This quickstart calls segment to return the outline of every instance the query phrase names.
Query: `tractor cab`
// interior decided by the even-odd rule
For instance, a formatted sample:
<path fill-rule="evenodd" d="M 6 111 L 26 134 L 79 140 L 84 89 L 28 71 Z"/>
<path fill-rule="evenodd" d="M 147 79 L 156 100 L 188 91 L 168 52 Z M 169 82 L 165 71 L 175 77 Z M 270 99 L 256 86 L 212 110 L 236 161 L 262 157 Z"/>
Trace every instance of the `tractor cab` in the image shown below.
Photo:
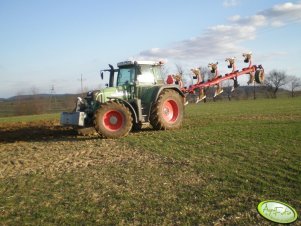
<path fill-rule="evenodd" d="M 103 72 L 110 72 L 109 81 L 106 85 L 108 87 L 114 87 L 132 85 L 150 85 L 163 84 L 164 82 L 162 72 L 162 68 L 163 62 L 147 61 L 124 61 L 117 64 L 118 69 L 114 69 L 114 67 L 109 64 L 110 69 L 101 70 L 101 78 L 104 79 Z M 117 78 L 116 76 L 117 73 Z"/>
<path fill-rule="evenodd" d="M 125 61 L 117 64 L 118 68 L 119 68 L 117 78 L 117 86 L 130 85 L 150 85 L 163 84 L 163 78 L 161 69 L 162 63 L 163 62 L 143 61 Z"/>
<path fill-rule="evenodd" d="M 157 91 L 158 87 L 164 85 L 164 81 L 163 77 L 162 68 L 163 62 L 147 61 L 124 61 L 117 63 L 118 69 L 114 69 L 113 65 L 109 65 L 111 69 L 101 70 L 101 78 L 104 79 L 103 72 L 110 72 L 109 81 L 106 88 L 100 90 L 101 96 L 99 96 L 97 100 L 101 103 L 107 102 L 110 98 L 119 98 L 124 100 L 128 100 L 140 99 L 144 103 L 149 103 L 152 97 L 152 93 Z"/>

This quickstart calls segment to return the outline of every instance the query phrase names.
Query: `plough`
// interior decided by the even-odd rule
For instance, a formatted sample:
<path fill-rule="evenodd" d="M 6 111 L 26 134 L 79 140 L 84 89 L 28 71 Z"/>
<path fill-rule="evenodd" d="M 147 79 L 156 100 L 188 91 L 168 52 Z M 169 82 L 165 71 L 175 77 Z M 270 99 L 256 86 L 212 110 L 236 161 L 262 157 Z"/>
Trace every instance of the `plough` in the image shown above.
<path fill-rule="evenodd" d="M 198 89 L 203 91 L 204 88 L 216 86 L 220 89 L 219 93 L 214 94 L 216 96 L 222 92 L 221 83 L 222 82 L 230 79 L 234 80 L 234 87 L 238 86 L 237 81 L 237 77 L 242 75 L 249 74 L 250 76 L 248 83 L 249 84 L 253 83 L 254 81 L 259 84 L 263 84 L 264 80 L 264 68 L 260 65 L 252 65 L 251 57 L 252 53 L 247 53 L 242 55 L 245 57 L 244 63 L 249 63 L 249 66 L 240 70 L 236 70 L 235 62 L 235 58 L 228 58 L 225 60 L 229 62 L 228 68 L 233 68 L 232 72 L 228 73 L 223 76 L 219 75 L 217 68 L 217 66 L 218 62 L 214 64 L 212 63 L 208 65 L 212 69 L 211 72 L 215 74 L 214 78 L 210 79 L 207 81 L 202 81 L 198 83 L 192 85 L 187 88 L 188 87 L 181 87 L 181 91 L 184 93 L 195 93 L 195 89 L 196 91 Z M 195 75 L 196 73 L 197 75 L 196 69 L 192 69 Z M 233 88 L 232 91 L 234 90 Z"/>
<path fill-rule="evenodd" d="M 232 72 L 223 76 L 204 82 L 192 85 L 187 89 L 188 88 L 182 88 L 182 91 L 185 92 L 193 93 L 195 89 L 197 89 L 209 87 L 214 86 L 218 84 L 223 81 L 230 79 L 233 79 L 239 76 L 246 74 L 254 73 L 255 71 L 255 81 L 260 84 L 264 83 L 263 82 L 263 79 L 262 79 L 264 71 L 262 65 L 257 65 L 259 66 L 254 65 L 250 66 L 252 67 L 244 68 L 240 71 Z M 261 75 L 261 79 L 260 77 Z"/>

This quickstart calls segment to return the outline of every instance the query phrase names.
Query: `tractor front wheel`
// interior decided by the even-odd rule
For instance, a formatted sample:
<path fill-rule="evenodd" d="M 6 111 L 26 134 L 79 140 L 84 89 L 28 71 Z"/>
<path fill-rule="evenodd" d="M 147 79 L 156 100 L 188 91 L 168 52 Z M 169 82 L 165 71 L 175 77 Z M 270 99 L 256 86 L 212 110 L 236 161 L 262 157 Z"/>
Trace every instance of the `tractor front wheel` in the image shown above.
<path fill-rule="evenodd" d="M 161 129 L 169 130 L 173 129 L 177 129 L 181 127 L 183 119 L 184 113 L 184 100 L 179 93 L 174 90 L 169 89 L 165 89 L 167 90 L 162 91 L 157 101 L 154 105 L 151 112 L 150 118 L 150 122 L 154 129 L 160 130 Z"/>
<path fill-rule="evenodd" d="M 94 121 L 96 131 L 101 135 L 108 138 L 116 138 L 120 137 L 125 136 L 128 134 L 132 127 L 132 117 L 130 112 L 129 109 L 122 104 L 117 102 L 110 101 L 108 102 L 103 104 L 97 111 L 95 117 L 95 123 Z"/>

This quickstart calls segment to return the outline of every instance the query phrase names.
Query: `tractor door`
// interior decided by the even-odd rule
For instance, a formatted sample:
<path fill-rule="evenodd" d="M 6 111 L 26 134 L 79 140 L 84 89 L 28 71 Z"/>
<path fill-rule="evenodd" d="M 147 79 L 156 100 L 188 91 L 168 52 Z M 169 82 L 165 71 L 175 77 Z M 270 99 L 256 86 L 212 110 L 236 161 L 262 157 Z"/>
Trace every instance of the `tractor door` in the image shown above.
<path fill-rule="evenodd" d="M 124 92 L 124 96 L 126 100 L 135 98 L 134 97 L 134 82 L 136 79 L 136 70 L 134 66 L 133 65 L 129 65 L 129 66 L 120 67 L 119 70 L 117 80 L 117 87 L 118 91 L 123 92 Z"/>
<path fill-rule="evenodd" d="M 144 122 L 148 121 L 149 114 L 151 105 L 154 98 L 159 88 L 157 84 L 157 80 L 156 76 L 154 72 L 154 68 L 157 66 L 147 64 L 143 65 L 144 64 L 140 65 L 137 65 L 137 78 L 135 84 L 136 84 L 135 89 L 135 96 L 137 100 L 141 103 L 141 107 L 140 114 L 144 117 L 142 117 Z"/>

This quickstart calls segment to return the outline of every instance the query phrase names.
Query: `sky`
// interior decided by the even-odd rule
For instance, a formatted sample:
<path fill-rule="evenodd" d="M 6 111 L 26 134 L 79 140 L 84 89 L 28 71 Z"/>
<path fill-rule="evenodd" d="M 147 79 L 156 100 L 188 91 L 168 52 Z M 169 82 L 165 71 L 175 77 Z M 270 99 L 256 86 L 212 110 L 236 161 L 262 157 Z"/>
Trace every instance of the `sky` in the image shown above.
<path fill-rule="evenodd" d="M 108 63 L 116 66 L 118 62 L 130 59 L 135 60 L 165 60 L 169 73 L 175 73 L 175 65 L 179 65 L 184 69 L 185 75 L 189 77 L 191 68 L 200 67 L 207 67 L 208 63 L 218 61 L 221 73 L 228 73 L 225 57 L 237 57 L 238 68 L 247 67 L 243 62 L 242 53 L 252 51 L 254 64 L 262 64 L 267 73 L 272 70 L 283 70 L 289 75 L 293 75 L 301 78 L 301 46 L 300 42 L 301 34 L 301 1 L 261 0 L 213 0 L 209 1 L 189 0 L 70 0 L 0 0 L 0 98 L 6 98 L 20 94 L 43 93 L 77 93 L 81 91 L 81 75 L 84 89 L 97 89 L 104 85 L 99 76 L 100 69 L 108 68 Z M 244 84 L 249 79 L 240 77 L 240 83 Z"/>

